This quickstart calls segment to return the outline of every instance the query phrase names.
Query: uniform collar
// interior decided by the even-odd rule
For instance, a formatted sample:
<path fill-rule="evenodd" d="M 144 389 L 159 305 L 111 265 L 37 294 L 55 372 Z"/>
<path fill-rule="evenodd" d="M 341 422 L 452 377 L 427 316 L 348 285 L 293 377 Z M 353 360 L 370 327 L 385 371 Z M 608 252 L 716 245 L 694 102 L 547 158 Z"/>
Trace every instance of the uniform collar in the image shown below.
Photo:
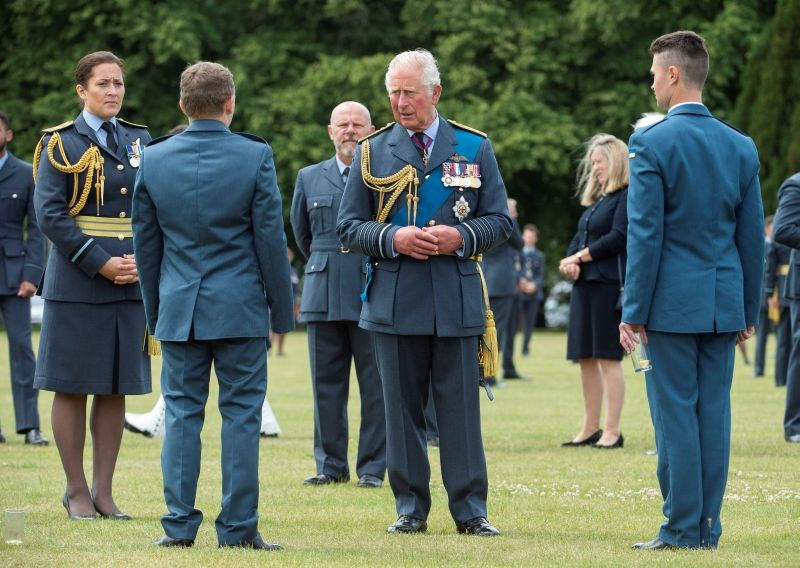
<path fill-rule="evenodd" d="M 191 122 L 185 131 L 193 132 L 196 131 L 211 131 L 230 132 L 229 128 L 225 124 L 220 121 L 212 119 L 199 119 Z"/>
<path fill-rule="evenodd" d="M 105 121 L 102 119 L 84 109 L 81 113 L 87 125 L 97 134 L 101 129 L 102 125 Z M 112 117 L 107 121 L 112 123 L 116 129 L 117 126 L 117 121 L 116 117 Z"/>

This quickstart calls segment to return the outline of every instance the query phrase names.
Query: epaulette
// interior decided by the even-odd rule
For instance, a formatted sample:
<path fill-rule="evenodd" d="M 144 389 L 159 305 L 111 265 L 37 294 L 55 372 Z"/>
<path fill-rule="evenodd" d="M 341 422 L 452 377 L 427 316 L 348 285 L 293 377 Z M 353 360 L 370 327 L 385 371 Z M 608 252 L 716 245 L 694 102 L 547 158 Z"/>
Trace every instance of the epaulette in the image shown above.
<path fill-rule="evenodd" d="M 745 136 L 749 136 L 748 135 L 736 127 L 722 119 L 715 117 L 713 118 L 715 118 L 720 122 L 724 124 L 734 130 Z"/>
<path fill-rule="evenodd" d="M 47 134 L 59 131 L 64 129 L 73 124 L 73 121 L 68 121 L 53 127 L 46 128 L 41 131 L 46 134 Z"/>
<path fill-rule="evenodd" d="M 264 139 L 263 138 L 253 134 L 244 132 L 235 132 L 233 133 L 254 141 L 264 144 L 268 144 L 268 142 Z"/>
<path fill-rule="evenodd" d="M 488 138 L 487 134 L 483 132 L 455 121 L 448 119 L 448 122 L 452 125 L 456 127 L 478 135 L 484 138 Z"/>
<path fill-rule="evenodd" d="M 365 136 L 358 140 L 359 144 L 366 140 L 379 134 L 394 126 L 395 122 L 389 122 L 383 127 Z"/>
<path fill-rule="evenodd" d="M 168 134 L 156 138 L 151 140 L 146 146 L 149 147 L 164 141 L 174 136 L 175 135 L 169 134 Z"/>
<path fill-rule="evenodd" d="M 130 122 L 121 118 L 117 117 L 117 121 L 127 126 L 144 129 L 147 129 L 147 126 Z"/>

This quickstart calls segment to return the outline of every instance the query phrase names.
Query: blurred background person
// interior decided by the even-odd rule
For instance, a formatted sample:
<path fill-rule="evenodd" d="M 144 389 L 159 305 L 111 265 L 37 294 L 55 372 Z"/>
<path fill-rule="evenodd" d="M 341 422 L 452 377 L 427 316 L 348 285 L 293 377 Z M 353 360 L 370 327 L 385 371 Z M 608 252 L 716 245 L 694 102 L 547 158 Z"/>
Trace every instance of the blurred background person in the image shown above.
<path fill-rule="evenodd" d="M 791 331 L 791 345 L 787 372 L 785 413 L 784 420 L 784 436 L 786 441 L 792 443 L 800 443 L 800 240 L 800 171 L 784 181 L 778 192 L 778 205 L 773 224 L 773 242 L 792 247 L 784 290 L 784 294 L 790 303 Z"/>
<path fill-rule="evenodd" d="M 75 71 L 75 87 L 83 109 L 75 120 L 46 130 L 36 152 L 38 163 L 35 193 L 36 216 L 43 233 L 53 242 L 41 291 L 45 302 L 34 387 L 55 392 L 52 409 L 52 428 L 68 484 L 62 501 L 70 519 L 81 520 L 100 516 L 124 520 L 131 518 L 119 510 L 112 497 L 112 481 L 123 434 L 125 395 L 149 393 L 151 389 L 150 360 L 142 348 L 146 322 L 133 252 L 131 220 L 131 197 L 142 148 L 152 139 L 145 127 L 118 119 L 125 93 L 123 61 L 108 51 L 89 53 L 78 62 Z M 83 458 L 86 433 L 86 403 L 89 394 L 94 395 L 90 417 L 93 457 L 93 477 L 90 491 L 84 471 Z M 92 177 L 101 190 L 93 191 Z"/>
<path fill-rule="evenodd" d="M 569 246 L 566 257 L 560 261 L 559 272 L 575 281 L 571 296 L 568 332 L 567 359 L 579 362 L 584 402 L 583 426 L 571 441 L 563 443 L 564 447 L 593 445 L 598 448 L 622 448 L 624 443 L 620 422 L 625 386 L 621 363 L 623 351 L 617 340 L 616 330 L 621 318 L 620 299 L 626 261 L 628 154 L 626 144 L 612 135 L 598 133 L 588 141 L 586 152 L 578 167 L 578 195 L 586 210 L 580 218 L 576 233 Z M 606 416 L 604 429 L 599 429 L 603 397 L 606 401 Z"/>
<path fill-rule="evenodd" d="M 489 304 L 493 312 L 497 333 L 498 345 L 502 358 L 503 377 L 507 379 L 526 379 L 517 372 L 513 360 L 513 337 L 516 331 L 517 312 L 514 308 L 519 279 L 519 275 L 515 269 L 514 257 L 524 244 L 518 227 L 516 201 L 508 198 L 507 203 L 512 223 L 511 234 L 508 239 L 485 253 L 484 252 L 482 265 L 489 297 Z M 489 385 L 498 386 L 498 377 L 486 378 Z"/>
<path fill-rule="evenodd" d="M 787 379 L 789 356 L 791 348 L 791 316 L 790 311 L 791 301 L 785 294 L 785 285 L 789 269 L 789 265 L 792 249 L 784 244 L 773 241 L 768 248 L 766 258 L 764 293 L 768 306 L 769 317 L 764 318 L 764 327 L 774 327 L 776 344 L 774 376 L 775 385 L 779 387 L 786 385 Z M 762 360 L 762 374 L 764 369 Z M 775 319 L 770 321 L 771 317 Z"/>
<path fill-rule="evenodd" d="M 533 224 L 526 224 L 523 229 L 523 239 L 524 245 L 520 255 L 520 260 L 522 276 L 519 283 L 519 295 L 520 307 L 519 314 L 523 323 L 522 355 L 527 357 L 530 353 L 530 342 L 538 317 L 540 305 L 544 298 L 543 286 L 546 271 L 545 256 L 536 246 L 538 241 L 538 228 Z"/>
<path fill-rule="evenodd" d="M 759 323 L 756 332 L 756 342 L 753 375 L 755 378 L 762 377 L 765 372 L 765 366 L 768 336 L 772 328 L 772 322 L 769 316 L 769 295 L 766 290 L 767 286 L 766 281 L 768 277 L 767 271 L 765 269 L 765 284 L 761 299 Z M 773 216 L 771 215 L 766 217 L 764 222 L 765 266 L 767 265 L 772 244 L 772 232 Z"/>
<path fill-rule="evenodd" d="M 6 147 L 13 139 L 13 131 L 10 127 L 8 116 L 0 111 L 0 197 L 3 206 L 0 212 L 0 309 L 8 337 L 10 369 L 16 433 L 23 435 L 25 444 L 44 446 L 49 442 L 41 433 L 38 406 L 38 390 L 33 387 L 35 366 L 31 335 L 31 297 L 35 293 L 43 272 L 45 248 L 44 239 L 37 225 L 33 202 L 34 186 L 31 164 L 14 157 Z M 0 443 L 5 442 L 5 436 L 0 428 Z"/>

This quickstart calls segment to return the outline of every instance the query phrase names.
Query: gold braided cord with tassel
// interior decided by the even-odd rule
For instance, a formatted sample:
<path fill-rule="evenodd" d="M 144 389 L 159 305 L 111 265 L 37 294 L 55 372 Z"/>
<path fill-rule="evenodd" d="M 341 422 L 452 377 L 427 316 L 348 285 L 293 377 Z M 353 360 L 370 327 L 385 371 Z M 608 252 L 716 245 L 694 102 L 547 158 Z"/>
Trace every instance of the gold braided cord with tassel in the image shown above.
<path fill-rule="evenodd" d="M 145 331 L 143 346 L 143 352 L 150 356 L 158 356 L 162 354 L 161 347 L 161 342 L 151 335 L 146 328 Z"/>
<path fill-rule="evenodd" d="M 379 194 L 378 209 L 375 221 L 385 222 L 393 206 L 404 190 L 408 190 L 408 202 L 409 225 L 412 224 L 411 214 L 413 203 L 414 224 L 416 221 L 416 206 L 418 201 L 417 194 L 419 183 L 416 170 L 412 165 L 408 164 L 390 176 L 386 177 L 377 177 L 372 175 L 370 171 L 370 145 L 369 140 L 363 140 L 361 160 L 360 164 L 362 177 L 365 185 Z M 390 194 L 387 202 L 384 205 L 384 198 L 386 194 Z"/>
<path fill-rule="evenodd" d="M 73 192 L 68 206 L 70 216 L 76 216 L 85 206 L 93 185 L 96 192 L 97 214 L 100 215 L 100 208 L 104 200 L 104 159 L 98 147 L 91 145 L 75 164 L 69 163 L 58 132 L 52 132 L 50 140 L 47 145 L 47 154 L 50 164 L 58 171 L 68 174 L 73 174 Z M 39 163 L 43 149 L 42 142 L 46 133 L 37 145 L 34 157 L 33 168 L 34 181 L 36 181 Z M 79 174 L 86 171 L 86 178 L 81 191 L 79 193 Z M 54 156 L 56 146 L 64 163 L 57 162 Z"/>
<path fill-rule="evenodd" d="M 479 261 L 476 265 L 480 276 L 486 309 L 486 318 L 485 331 L 479 342 L 478 362 L 482 369 L 482 373 L 484 378 L 496 376 L 499 365 L 499 350 L 498 345 L 497 332 L 494 320 L 493 312 L 490 308 L 488 290 L 483 272 Z"/>

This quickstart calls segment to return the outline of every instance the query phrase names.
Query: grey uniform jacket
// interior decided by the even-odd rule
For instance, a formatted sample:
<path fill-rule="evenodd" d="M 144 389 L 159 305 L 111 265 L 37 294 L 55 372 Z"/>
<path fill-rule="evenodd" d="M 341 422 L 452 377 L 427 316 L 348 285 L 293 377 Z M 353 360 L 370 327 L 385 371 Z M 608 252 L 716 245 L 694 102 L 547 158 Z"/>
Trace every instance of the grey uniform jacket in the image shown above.
<path fill-rule="evenodd" d="M 291 224 L 298 247 L 307 259 L 299 319 L 304 322 L 331 321 L 358 321 L 361 308 L 360 294 L 362 286 L 362 255 L 342 247 L 335 230 L 337 217 L 344 190 L 344 186 L 336 158 L 332 157 L 325 161 L 300 169 L 297 178 L 291 208 Z"/>
<path fill-rule="evenodd" d="M 26 281 L 38 286 L 43 272 L 44 250 L 44 238 L 37 225 L 34 207 L 34 185 L 31 165 L 19 159 L 7 151 L 8 157 L 0 173 L 0 295 L 15 295 L 22 281 Z M 24 236 L 27 228 L 27 240 Z M 27 217 L 27 227 L 24 225 Z"/>
<path fill-rule="evenodd" d="M 511 230 L 505 189 L 490 141 L 483 136 L 473 162 L 480 166 L 481 184 L 479 188 L 452 188 L 452 193 L 430 219 L 435 223 L 455 226 L 464 240 L 464 249 L 455 256 L 437 256 L 421 261 L 393 252 L 393 235 L 400 227 L 387 222 L 375 221 L 378 202 L 376 193 L 365 185 L 360 169 L 363 141 L 356 153 L 339 213 L 337 231 L 344 246 L 372 257 L 372 281 L 361 312 L 360 327 L 368 330 L 400 335 L 434 335 L 442 337 L 464 337 L 480 335 L 485 328 L 485 308 L 477 263 L 468 257 L 483 253 L 507 239 Z M 388 177 L 408 164 L 414 166 L 421 184 L 426 176 L 441 176 L 442 164 L 457 153 L 455 127 L 440 117 L 439 129 L 428 164 L 424 164 L 405 128 L 396 124 L 376 132 L 370 139 L 372 176 Z M 469 212 L 460 222 L 453 207 L 462 195 L 468 204 Z M 389 219 L 405 200 L 405 192 L 395 204 Z"/>
<path fill-rule="evenodd" d="M 34 198 L 37 218 L 41 230 L 53 243 L 40 292 L 45 300 L 99 303 L 141 299 L 139 284 L 117 285 L 98 274 L 99 269 L 113 256 L 133 254 L 133 244 L 130 235 L 89 236 L 82 231 L 68 212 L 73 190 L 73 175 L 59 171 L 51 165 L 47 155 L 47 147 L 51 135 L 46 135 L 42 142 L 44 148 L 39 164 Z M 63 127 L 56 127 L 68 159 L 72 164 L 76 163 L 91 145 L 98 146 L 104 159 L 105 187 L 99 209 L 96 191 L 92 189 L 79 215 L 116 219 L 130 218 L 136 169 L 128 159 L 125 147 L 139 138 L 142 147 L 151 141 L 151 137 L 145 128 L 117 119 L 117 152 L 113 153 L 98 141 L 94 132 L 80 114 L 74 122 Z M 87 176 L 85 171 L 79 175 L 79 193 Z M 64 162 L 56 149 L 54 156 L 59 163 Z"/>

